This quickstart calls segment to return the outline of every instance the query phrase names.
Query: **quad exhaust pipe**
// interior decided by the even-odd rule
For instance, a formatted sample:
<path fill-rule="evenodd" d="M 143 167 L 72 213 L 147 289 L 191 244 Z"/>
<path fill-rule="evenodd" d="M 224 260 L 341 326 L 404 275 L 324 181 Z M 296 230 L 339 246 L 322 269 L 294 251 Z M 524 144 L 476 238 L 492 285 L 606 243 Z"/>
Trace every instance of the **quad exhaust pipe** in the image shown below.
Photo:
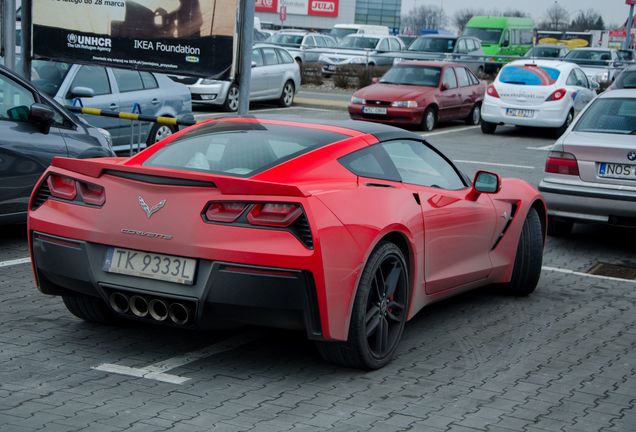
<path fill-rule="evenodd" d="M 141 318 L 149 317 L 156 321 L 162 322 L 168 319 L 178 325 L 184 325 L 188 323 L 192 316 L 192 309 L 189 305 L 179 302 L 170 303 L 162 299 L 148 299 L 140 295 L 135 295 L 129 296 L 120 292 L 113 292 L 109 297 L 109 303 L 111 307 L 115 312 L 123 314 L 131 313 L 135 316 Z"/>

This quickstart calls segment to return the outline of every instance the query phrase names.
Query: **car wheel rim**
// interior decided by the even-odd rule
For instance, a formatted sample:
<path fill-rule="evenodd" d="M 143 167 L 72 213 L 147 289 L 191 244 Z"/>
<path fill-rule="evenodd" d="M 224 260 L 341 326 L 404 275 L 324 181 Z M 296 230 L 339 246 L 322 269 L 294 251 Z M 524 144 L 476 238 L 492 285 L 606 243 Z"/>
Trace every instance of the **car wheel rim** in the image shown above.
<path fill-rule="evenodd" d="M 290 106 L 293 100 L 293 92 L 291 84 L 287 84 L 284 89 L 284 101 L 285 105 Z"/>
<path fill-rule="evenodd" d="M 382 358 L 391 353 L 398 342 L 404 325 L 406 314 L 407 282 L 405 269 L 402 260 L 393 254 L 384 258 L 377 268 L 372 281 L 367 302 L 365 321 L 366 338 L 371 354 L 377 358 Z"/>
<path fill-rule="evenodd" d="M 434 125 L 434 116 L 433 112 L 428 112 L 426 118 L 426 127 L 429 131 L 433 129 Z"/>
<path fill-rule="evenodd" d="M 231 110 L 234 111 L 238 109 L 238 106 L 239 92 L 237 88 L 234 87 L 230 89 L 228 96 L 229 101 L 228 105 Z"/>
<path fill-rule="evenodd" d="M 160 141 L 162 140 L 173 133 L 170 127 L 169 127 L 165 125 L 161 125 L 157 130 L 155 134 L 154 141 L 155 143 Z"/>
<path fill-rule="evenodd" d="M 566 125 L 565 123 L 566 129 L 570 125 L 573 119 L 573 116 L 571 112 L 569 112 L 567 117 L 566 120 Z"/>
<path fill-rule="evenodd" d="M 480 110 L 479 106 L 475 106 L 473 112 L 473 122 L 474 124 L 478 124 L 480 119 Z"/>

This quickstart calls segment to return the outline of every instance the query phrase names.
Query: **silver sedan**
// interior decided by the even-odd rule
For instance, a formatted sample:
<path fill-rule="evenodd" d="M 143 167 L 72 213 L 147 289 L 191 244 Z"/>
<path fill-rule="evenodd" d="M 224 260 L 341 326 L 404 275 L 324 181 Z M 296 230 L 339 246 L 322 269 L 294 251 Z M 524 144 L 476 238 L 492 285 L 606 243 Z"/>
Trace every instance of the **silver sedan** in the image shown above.
<path fill-rule="evenodd" d="M 546 174 L 539 187 L 548 203 L 549 213 L 549 235 L 567 235 L 575 222 L 597 222 L 630 226 L 636 226 L 636 89 L 625 89 L 608 91 L 595 98 L 554 145 L 546 161 Z"/>
<path fill-rule="evenodd" d="M 252 53 L 252 60 L 250 101 L 276 100 L 282 107 L 288 107 L 292 105 L 295 94 L 300 85 L 300 70 L 298 65 L 287 51 L 283 48 L 258 44 L 254 47 Z M 238 110 L 239 90 L 237 83 L 225 80 L 201 79 L 171 76 L 173 80 L 186 84 L 191 92 L 193 105 L 211 105 L 218 106 L 227 111 L 234 111 Z"/>

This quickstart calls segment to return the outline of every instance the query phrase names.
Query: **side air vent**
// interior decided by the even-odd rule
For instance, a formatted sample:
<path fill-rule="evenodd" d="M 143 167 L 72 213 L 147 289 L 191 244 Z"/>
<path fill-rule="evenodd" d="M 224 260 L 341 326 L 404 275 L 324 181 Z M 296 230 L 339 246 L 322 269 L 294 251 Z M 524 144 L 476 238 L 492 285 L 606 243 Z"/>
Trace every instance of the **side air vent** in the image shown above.
<path fill-rule="evenodd" d="M 50 198 L 51 194 L 48 186 L 46 181 L 43 181 L 41 185 L 38 190 L 37 195 L 36 195 L 32 204 L 32 210 L 39 208 L 42 204 Z"/>
<path fill-rule="evenodd" d="M 302 214 L 290 227 L 292 231 L 307 248 L 313 249 L 314 245 L 310 227 L 307 218 L 305 214 Z"/>

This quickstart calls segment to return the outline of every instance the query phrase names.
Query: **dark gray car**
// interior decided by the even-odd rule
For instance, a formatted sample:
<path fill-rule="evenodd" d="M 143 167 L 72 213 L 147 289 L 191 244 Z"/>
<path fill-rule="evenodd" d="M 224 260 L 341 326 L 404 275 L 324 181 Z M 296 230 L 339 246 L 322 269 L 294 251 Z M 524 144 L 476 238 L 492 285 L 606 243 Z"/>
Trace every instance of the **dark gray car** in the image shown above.
<path fill-rule="evenodd" d="M 439 34 L 421 36 L 411 43 L 407 49 L 401 53 L 387 55 L 395 57 L 394 65 L 404 60 L 447 60 L 466 65 L 471 71 L 479 76 L 483 74 L 485 65 L 483 56 L 483 52 L 480 39 L 470 36 L 462 36 L 458 37 Z"/>
<path fill-rule="evenodd" d="M 0 67 L 0 224 L 25 221 L 30 193 L 37 180 L 49 165 L 53 157 L 58 156 L 85 158 L 93 157 L 114 156 L 108 132 L 89 125 L 40 92 L 33 86 L 5 68 Z"/>

